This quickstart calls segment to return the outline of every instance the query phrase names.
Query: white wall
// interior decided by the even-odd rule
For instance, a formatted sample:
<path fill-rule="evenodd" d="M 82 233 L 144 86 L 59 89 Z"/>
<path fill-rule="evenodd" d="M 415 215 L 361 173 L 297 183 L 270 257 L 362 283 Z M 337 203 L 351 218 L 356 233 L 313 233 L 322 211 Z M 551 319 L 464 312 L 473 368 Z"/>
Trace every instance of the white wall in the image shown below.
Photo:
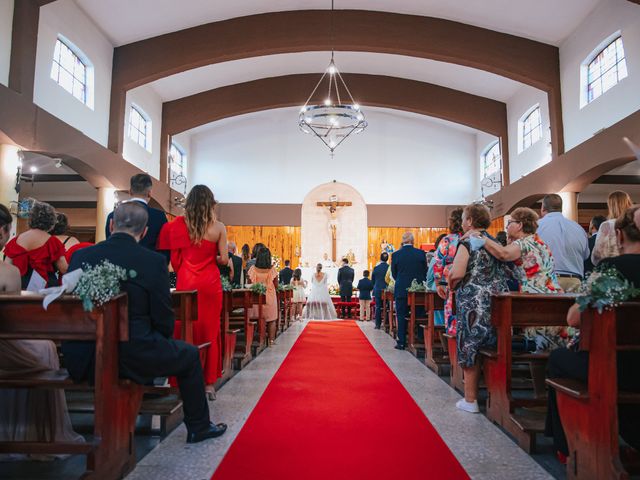
<path fill-rule="evenodd" d="M 320 184 L 334 180 L 349 184 L 359 191 L 368 204 L 464 204 L 478 198 L 479 194 L 476 154 L 476 131 L 419 115 L 374 108 L 365 108 L 369 126 L 364 132 L 349 138 L 337 149 L 334 160 L 320 140 L 299 131 L 297 124 L 299 110 L 294 107 L 250 114 L 216 122 L 206 129 L 200 128 L 193 131 L 190 170 L 190 184 L 203 183 L 212 187 L 219 201 L 233 203 L 301 203 L 308 192 Z"/>
<path fill-rule="evenodd" d="M 560 45 L 560 61 L 565 149 L 568 150 L 590 138 L 595 133 L 604 128 L 608 127 L 632 113 L 640 109 L 640 7 L 626 0 L 603 0 L 600 4 L 570 36 Z M 607 38 L 617 31 L 621 31 L 628 71 L 628 76 L 617 85 L 581 109 L 580 104 L 580 66 L 593 50 Z"/>
<path fill-rule="evenodd" d="M 160 170 L 160 144 L 162 113 L 162 100 L 150 86 L 142 86 L 126 92 L 126 108 L 124 130 L 123 157 L 128 161 L 142 170 L 148 173 L 154 178 L 158 179 Z M 132 103 L 141 108 L 149 117 L 152 123 L 152 130 L 151 134 L 152 140 L 151 152 L 130 139 L 128 135 L 129 116 Z"/>
<path fill-rule="evenodd" d="M 102 145 L 107 146 L 113 49 L 112 45 L 96 26 L 77 6 L 72 0 L 59 0 L 41 8 L 38 35 L 34 89 L 34 103 L 51 113 Z M 63 35 L 85 54 L 93 65 L 94 75 L 94 96 L 93 109 L 81 102 L 50 78 L 52 60 L 56 42 L 59 34 Z"/>
<path fill-rule="evenodd" d="M 188 193 L 189 188 L 194 184 L 189 177 L 189 167 L 191 160 L 191 136 L 188 132 L 184 132 L 177 135 L 172 136 L 172 141 L 177 143 L 182 148 L 186 155 L 187 171 L 185 175 L 187 178 L 186 190 L 184 185 L 170 185 L 175 189 L 181 192 L 185 189 Z"/>
<path fill-rule="evenodd" d="M 10 58 L 12 38 L 12 28 L 13 16 L 14 0 L 0 0 L 0 83 L 8 87 L 8 82 L 10 66 Z"/>
<path fill-rule="evenodd" d="M 540 90 L 523 85 L 507 102 L 507 113 L 509 144 L 509 153 L 510 161 L 509 168 L 510 184 L 544 165 L 551 160 L 549 111 L 548 106 L 547 94 Z M 542 138 L 525 150 L 519 153 L 519 120 L 535 105 L 539 105 L 542 123 Z"/>
<path fill-rule="evenodd" d="M 476 136 L 476 169 L 478 182 L 482 182 L 482 157 L 487 148 L 499 139 L 495 136 L 482 132 L 478 132 Z M 484 188 L 484 195 L 487 196 L 500 190 L 500 185 L 496 185 L 491 188 L 487 187 Z M 479 185 L 480 195 L 483 193 Z M 495 179 L 498 179 L 497 175 Z"/>

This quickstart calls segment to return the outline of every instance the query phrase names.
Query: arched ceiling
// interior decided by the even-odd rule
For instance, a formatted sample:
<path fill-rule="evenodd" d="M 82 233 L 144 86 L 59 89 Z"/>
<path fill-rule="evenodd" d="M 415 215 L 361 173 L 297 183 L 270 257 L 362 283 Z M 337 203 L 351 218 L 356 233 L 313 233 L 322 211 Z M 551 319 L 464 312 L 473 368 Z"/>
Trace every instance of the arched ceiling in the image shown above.
<path fill-rule="evenodd" d="M 599 2 L 599 0 L 543 0 L 515 2 L 511 0 L 415 0 L 338 0 L 335 4 L 335 9 L 371 10 L 442 18 L 528 38 L 555 45 L 565 39 Z M 204 0 L 189 0 L 188 4 L 174 0 L 76 0 L 77 4 L 96 22 L 116 46 L 207 23 L 256 14 L 286 11 L 330 8 L 330 0 L 246 0 L 231 2 Z"/>
<path fill-rule="evenodd" d="M 434 60 L 382 53 L 358 52 L 335 52 L 336 64 L 341 72 L 390 76 L 443 86 L 475 95 L 505 102 L 525 84 L 483 70 Z M 164 102 L 170 101 L 212 89 L 259 79 L 284 75 L 310 73 L 319 75 L 327 66 L 332 52 L 305 52 L 269 55 L 242 59 L 209 65 L 189 70 L 162 78 L 149 83 Z M 358 85 L 351 85 L 352 90 L 357 94 Z"/>

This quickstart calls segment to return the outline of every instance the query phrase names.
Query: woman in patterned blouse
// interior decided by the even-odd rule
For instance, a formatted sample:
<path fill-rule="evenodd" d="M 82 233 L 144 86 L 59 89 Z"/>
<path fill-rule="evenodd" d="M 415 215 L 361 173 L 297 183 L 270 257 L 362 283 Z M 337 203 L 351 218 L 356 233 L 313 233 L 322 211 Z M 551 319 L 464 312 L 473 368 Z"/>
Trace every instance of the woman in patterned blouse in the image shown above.
<path fill-rule="evenodd" d="M 510 243 L 506 246 L 502 246 L 497 242 L 487 239 L 483 247 L 492 255 L 502 261 L 512 261 L 516 267 L 516 272 L 520 286 L 519 291 L 526 293 L 541 293 L 545 294 L 562 292 L 555 273 L 552 253 L 549 248 L 536 233 L 538 216 L 534 211 L 528 208 L 518 208 L 512 212 L 511 217 L 507 224 L 507 232 Z M 537 351 L 549 350 L 560 346 L 564 346 L 566 342 L 566 329 L 559 327 L 530 327 L 525 330 L 525 336 L 530 340 L 535 343 Z"/>

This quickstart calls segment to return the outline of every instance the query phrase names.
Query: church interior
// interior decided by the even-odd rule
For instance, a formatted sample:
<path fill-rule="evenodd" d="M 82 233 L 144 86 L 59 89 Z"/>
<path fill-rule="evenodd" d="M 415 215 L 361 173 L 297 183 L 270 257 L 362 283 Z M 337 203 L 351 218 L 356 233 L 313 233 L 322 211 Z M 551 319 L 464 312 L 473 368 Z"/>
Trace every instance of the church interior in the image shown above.
<path fill-rule="evenodd" d="M 602 307 L 579 298 L 593 299 L 597 272 L 593 242 L 587 256 L 554 248 L 578 235 L 585 245 L 605 237 L 601 225 L 611 225 L 613 255 L 635 263 L 640 197 L 640 0 L 540 0 L 536 2 L 404 0 L 287 0 L 227 2 L 200 0 L 0 0 L 0 202 L 9 213 L 3 260 L 21 270 L 22 288 L 15 293 L 0 280 L 0 371 L 0 479 L 227 479 L 272 478 L 605 479 L 640 478 L 640 453 L 630 426 L 639 428 L 640 378 L 633 355 L 640 352 L 640 304 L 632 275 L 620 266 L 617 280 L 625 292 Z M 138 202 L 134 178 L 149 178 L 144 201 L 146 229 L 136 241 L 151 238 L 151 210 L 161 210 L 164 226 L 151 250 L 166 251 L 172 290 L 165 295 L 177 321 L 168 334 L 197 349 L 204 374 L 210 422 L 226 425 L 218 438 L 194 441 L 179 375 L 171 372 L 142 384 L 117 373 L 123 345 L 135 336 L 132 290 L 88 311 L 76 297 L 64 295 L 43 310 L 43 287 L 65 286 L 63 273 L 75 264 L 69 248 L 65 266 L 36 288 L 11 252 L 35 227 L 34 205 L 47 204 L 67 222 L 60 235 L 89 250 L 117 235 L 119 206 Z M 195 249 L 212 244 L 216 294 L 215 335 L 199 339 L 208 289 L 185 280 L 170 237 L 183 219 Z M 482 289 L 507 265 L 525 279 L 486 294 L 484 306 L 468 307 L 464 300 L 480 260 L 496 262 Z M 50 342 L 56 368 L 14 371 L 12 342 Z M 56 436 L 61 419 L 22 417 L 19 403 L 43 401 L 45 393 L 60 401 L 79 442 Z M 95 379 L 80 384 L 68 371 L 64 342 L 94 341 Z M 527 290 L 541 265 L 526 266 L 525 240 L 535 237 L 550 261 L 547 290 Z M 193 240 L 195 186 L 206 186 L 215 205 L 208 231 Z M 588 360 L 578 380 L 552 375 L 556 348 Z M 475 319 L 486 314 L 490 336 L 466 365 L 465 335 L 477 335 Z M 306 311 L 319 288 L 326 288 L 334 318 L 315 318 Z M 403 253 L 411 244 L 426 266 L 420 276 L 406 277 Z M 268 251 L 274 278 L 255 280 L 262 251 Z M 547 329 L 562 329 L 562 342 L 540 345 Z M 553 217 L 579 228 L 552 232 Z M 216 378 L 207 381 L 207 361 L 219 362 Z M 570 322 L 576 301 L 580 308 L 578 328 Z M 580 255 L 578 272 L 569 267 L 571 255 Z M 39 272 L 37 263 L 24 261 L 25 271 Z M 625 208 L 615 210 L 613 199 L 624 196 Z"/>

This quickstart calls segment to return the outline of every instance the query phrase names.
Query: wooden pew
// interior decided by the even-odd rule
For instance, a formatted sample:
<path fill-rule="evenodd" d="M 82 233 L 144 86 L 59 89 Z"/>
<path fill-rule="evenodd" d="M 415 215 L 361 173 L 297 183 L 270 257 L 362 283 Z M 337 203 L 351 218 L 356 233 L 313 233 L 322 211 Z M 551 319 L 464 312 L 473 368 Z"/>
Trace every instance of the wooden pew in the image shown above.
<path fill-rule="evenodd" d="M 258 303 L 260 306 L 260 317 L 262 317 L 261 310 L 264 300 L 264 296 L 254 295 L 250 289 L 234 289 L 229 292 L 224 292 L 225 301 L 223 309 L 228 316 L 230 329 L 239 329 L 235 352 L 233 358 L 236 370 L 240 370 L 253 358 L 254 354 L 252 347 L 256 341 L 260 344 L 264 345 L 266 333 L 266 324 L 263 319 L 261 326 L 259 320 L 261 319 L 254 320 L 249 317 L 250 311 L 256 301 L 257 303 L 261 300 L 255 297 L 262 297 L 262 304 Z M 239 309 L 243 313 L 238 313 Z"/>
<path fill-rule="evenodd" d="M 123 293 L 92 312 L 84 312 L 81 301 L 77 297 L 65 296 L 50 305 L 48 311 L 43 310 L 41 296 L 31 294 L 17 295 L 0 295 L 0 339 L 45 339 L 57 341 L 70 340 L 88 340 L 96 342 L 95 374 L 95 402 L 94 441 L 85 443 L 57 442 L 0 442 L 0 453 L 87 454 L 87 470 L 82 478 L 105 480 L 121 478 L 135 466 L 135 457 L 133 436 L 136 418 L 141 404 L 143 390 L 141 386 L 129 381 L 119 379 L 118 342 L 128 340 L 127 296 Z M 65 369 L 28 376 L 0 378 L 0 388 L 87 388 L 82 385 L 75 385 Z"/>
<path fill-rule="evenodd" d="M 424 328 L 428 321 L 428 316 L 418 317 L 416 311 L 418 307 L 424 307 L 426 316 L 426 310 L 428 307 L 429 300 L 427 292 L 408 292 L 407 298 L 407 302 L 410 313 L 409 320 L 407 326 L 407 348 L 410 353 L 417 357 L 421 357 L 425 352 L 425 344 L 418 341 L 416 333 L 418 328 Z"/>
<path fill-rule="evenodd" d="M 624 403 L 640 407 L 640 393 L 621 392 L 618 387 L 616 355 L 622 351 L 635 351 L 640 353 L 640 302 L 626 302 L 600 314 L 590 308 L 582 314 L 580 349 L 589 351 L 588 383 L 566 379 L 548 379 L 547 384 L 556 390 L 557 401 L 570 452 L 567 465 L 567 478 L 572 479 L 619 479 L 628 478 L 630 473 L 621 461 L 619 443 L 618 405 Z"/>
<path fill-rule="evenodd" d="M 222 360 L 222 376 L 215 384 L 216 391 L 235 374 L 234 363 L 234 356 L 236 352 L 237 338 L 241 329 L 237 328 L 232 328 L 230 324 L 230 313 L 232 309 L 229 304 L 230 296 L 226 294 L 229 292 L 223 292 L 223 305 L 221 311 L 221 320 Z"/>
<path fill-rule="evenodd" d="M 436 326 L 434 322 L 435 318 L 435 311 L 444 309 L 444 300 L 439 297 L 436 292 L 428 291 L 426 294 L 427 323 L 424 327 L 425 349 L 425 365 L 439 375 L 442 373 L 442 366 L 449 363 L 449 357 L 444 345 L 446 345 L 442 336 L 445 330 L 445 326 Z"/>
<path fill-rule="evenodd" d="M 383 319 L 385 331 L 391 335 L 395 339 L 397 330 L 395 324 L 395 301 L 393 292 L 385 290 L 382 297 L 384 305 L 383 314 Z"/>
<path fill-rule="evenodd" d="M 541 406 L 546 405 L 546 398 L 527 398 L 515 399 L 512 395 L 512 364 L 514 360 L 524 362 L 545 362 L 549 354 L 512 354 L 512 327 L 558 326 L 567 327 L 566 319 L 567 311 L 575 301 L 576 294 L 532 294 L 511 292 L 492 296 L 492 322 L 496 330 L 497 350 L 484 349 L 480 352 L 484 359 L 484 376 L 488 394 L 486 414 L 488 418 L 502 427 L 514 437 L 521 448 L 529 453 L 535 450 L 535 436 L 544 430 L 544 414 L 531 412 L 516 412 L 516 408 Z"/>

